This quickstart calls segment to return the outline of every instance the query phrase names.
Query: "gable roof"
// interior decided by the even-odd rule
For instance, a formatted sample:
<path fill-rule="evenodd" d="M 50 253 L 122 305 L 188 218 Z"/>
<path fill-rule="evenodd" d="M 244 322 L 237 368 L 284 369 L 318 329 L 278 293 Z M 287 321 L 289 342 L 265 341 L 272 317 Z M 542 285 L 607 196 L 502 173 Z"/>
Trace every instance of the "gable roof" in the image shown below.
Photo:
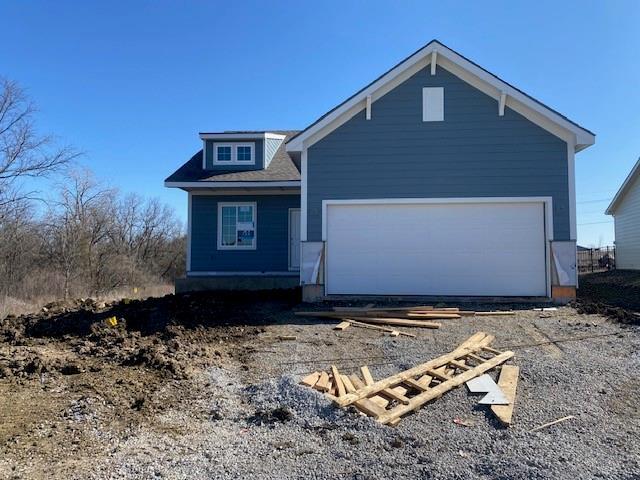
<path fill-rule="evenodd" d="M 517 88 L 436 40 L 432 40 L 337 106 L 320 117 L 310 125 L 287 141 L 287 151 L 302 151 L 303 142 L 310 146 L 344 123 L 366 107 L 367 97 L 371 97 L 372 102 L 381 97 L 418 71 L 435 62 L 463 80 L 499 101 L 502 95 L 506 95 L 506 105 L 553 134 L 575 145 L 575 151 L 579 151 L 595 143 L 595 134 Z"/>
<path fill-rule="evenodd" d="M 179 187 L 220 186 L 219 183 L 226 182 L 230 188 L 236 182 L 245 182 L 262 183 L 266 186 L 281 186 L 282 182 L 300 182 L 300 171 L 290 156 L 286 151 L 285 146 L 287 139 L 299 132 L 295 131 L 271 131 L 269 132 L 285 135 L 285 139 L 279 147 L 270 163 L 266 169 L 238 171 L 234 170 L 203 170 L 203 151 L 199 151 L 189 160 L 165 180 L 165 187 Z M 233 132 L 237 133 L 254 133 L 252 132 Z M 217 185 L 212 185 L 214 181 Z"/>
<path fill-rule="evenodd" d="M 633 183 L 640 174 L 640 157 L 626 178 L 605 212 L 605 214 L 609 215 L 613 215 L 617 207 L 622 200 Z"/>

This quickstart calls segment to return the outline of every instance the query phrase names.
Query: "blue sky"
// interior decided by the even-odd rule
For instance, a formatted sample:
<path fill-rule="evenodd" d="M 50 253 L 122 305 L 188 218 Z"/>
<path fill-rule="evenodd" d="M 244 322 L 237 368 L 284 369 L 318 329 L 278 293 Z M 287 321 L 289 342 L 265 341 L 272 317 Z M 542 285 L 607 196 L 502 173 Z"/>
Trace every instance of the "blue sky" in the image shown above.
<path fill-rule="evenodd" d="M 613 220 L 601 214 L 640 154 L 640 34 L 640 1 L 521 2 L 343 1 L 330 2 L 294 1 L 229 2 L 113 1 L 106 2 L 48 1 L 0 1 L 0 74 L 19 82 L 39 105 L 38 127 L 87 152 L 82 160 L 97 176 L 125 190 L 158 197 L 173 205 L 183 219 L 186 214 L 186 193 L 162 187 L 163 179 L 201 147 L 197 132 L 230 129 L 297 129 L 306 125 L 434 37 L 598 134 L 596 145 L 576 156 L 578 241 L 589 246 L 613 242 Z"/>

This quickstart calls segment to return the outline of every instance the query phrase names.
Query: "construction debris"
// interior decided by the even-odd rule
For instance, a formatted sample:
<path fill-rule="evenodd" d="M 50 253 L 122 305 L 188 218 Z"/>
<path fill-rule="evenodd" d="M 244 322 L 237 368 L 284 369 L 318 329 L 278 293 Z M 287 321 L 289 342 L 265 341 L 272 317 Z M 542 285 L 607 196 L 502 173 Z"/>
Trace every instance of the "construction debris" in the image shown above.
<path fill-rule="evenodd" d="M 503 365 L 501 369 L 498 385 L 508 400 L 510 402 L 506 405 L 492 405 L 491 410 L 497 418 L 503 425 L 508 426 L 511 424 L 515 402 L 516 394 L 516 390 L 519 374 L 519 367 L 511 365 Z"/>
<path fill-rule="evenodd" d="M 377 325 L 374 325 L 367 323 L 360 322 L 352 319 L 348 319 L 337 326 L 344 324 L 345 323 L 357 327 L 370 329 L 382 331 L 387 332 L 392 336 L 397 336 L 401 335 L 414 338 L 416 337 L 416 335 L 402 331 Z"/>
<path fill-rule="evenodd" d="M 554 421 L 543 424 L 530 430 L 530 432 L 535 432 L 553 425 L 561 423 L 574 418 L 576 417 L 572 415 L 570 415 L 558 419 Z"/>
<path fill-rule="evenodd" d="M 483 374 L 510 359 L 514 355 L 511 351 L 502 352 L 488 347 L 495 337 L 479 331 L 453 351 L 405 371 L 375 382 L 367 366 L 361 367 L 362 379 L 356 375 L 342 376 L 336 366 L 331 366 L 331 377 L 325 372 L 320 373 L 319 381 L 312 387 L 325 392 L 325 384 L 319 385 L 323 374 L 327 376 L 327 382 L 335 386 L 327 396 L 342 408 L 353 404 L 357 409 L 381 423 L 389 425 L 397 425 L 403 416 L 420 408 L 424 405 L 456 387 Z M 305 377 L 307 386 L 313 378 Z"/>
<path fill-rule="evenodd" d="M 351 323 L 347 321 L 343 321 L 334 327 L 334 330 L 344 330 L 350 326 L 351 326 Z"/>
<path fill-rule="evenodd" d="M 491 376 L 487 374 L 484 374 L 465 383 L 471 393 L 485 393 L 484 397 L 480 399 L 479 404 L 488 405 L 508 405 L 510 402 L 501 389 L 495 382 Z"/>

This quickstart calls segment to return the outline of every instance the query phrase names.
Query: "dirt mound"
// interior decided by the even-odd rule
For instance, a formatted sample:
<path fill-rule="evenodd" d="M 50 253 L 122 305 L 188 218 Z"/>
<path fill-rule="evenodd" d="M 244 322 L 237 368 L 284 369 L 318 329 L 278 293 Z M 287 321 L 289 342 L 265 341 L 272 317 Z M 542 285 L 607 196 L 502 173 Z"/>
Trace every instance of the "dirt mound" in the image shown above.
<path fill-rule="evenodd" d="M 615 270 L 612 271 L 585 275 L 580 277 L 580 283 L 577 300 L 573 305 L 579 313 L 594 314 L 601 314 L 615 321 L 630 324 L 640 324 L 640 285 L 640 272 L 636 271 Z"/>
<path fill-rule="evenodd" d="M 43 356 L 33 352 L 22 356 L 0 357 L 0 377 L 16 376 L 20 377 L 40 375 L 44 372 L 71 375 L 91 368 L 100 369 L 100 362 L 106 361 L 125 366 L 144 367 L 178 377 L 186 377 L 194 364 L 219 360 L 222 355 L 218 350 L 210 351 L 202 345 L 214 343 L 224 343 L 262 332 L 258 325 L 278 322 L 285 312 L 289 312 L 299 299 L 299 290 L 275 290 L 257 292 L 208 292 L 166 296 L 141 300 L 126 299 L 107 304 L 88 299 L 49 303 L 39 313 L 19 316 L 8 316 L 0 322 L 0 340 L 12 346 L 24 346 L 45 345 L 49 342 L 62 342 L 67 344 L 80 362 Z M 251 314 L 260 310 L 260 315 Z"/>

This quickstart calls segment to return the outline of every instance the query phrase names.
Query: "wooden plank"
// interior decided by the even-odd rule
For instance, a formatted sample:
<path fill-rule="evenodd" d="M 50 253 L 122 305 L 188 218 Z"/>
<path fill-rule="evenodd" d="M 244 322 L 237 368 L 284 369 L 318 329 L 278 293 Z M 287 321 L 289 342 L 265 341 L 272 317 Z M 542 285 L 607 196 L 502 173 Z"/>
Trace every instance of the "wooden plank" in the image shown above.
<path fill-rule="evenodd" d="M 308 375 L 309 376 L 304 377 L 300 383 L 308 386 L 313 388 L 314 386 L 318 381 L 320 377 L 321 373 L 319 372 L 314 372 Z"/>
<path fill-rule="evenodd" d="M 519 376 L 519 367 L 511 365 L 503 365 L 501 371 L 498 382 L 498 385 L 502 390 L 506 397 L 510 401 L 509 405 L 492 405 L 490 408 L 497 418 L 503 425 L 508 426 L 511 424 L 515 403 L 517 383 Z"/>
<path fill-rule="evenodd" d="M 410 399 L 403 394 L 402 394 L 398 392 L 393 389 L 388 388 L 380 391 L 380 395 L 381 394 L 390 398 L 394 400 L 396 400 L 402 403 L 402 404 L 409 405 L 410 403 Z"/>
<path fill-rule="evenodd" d="M 441 373 L 437 370 L 427 370 L 426 373 L 439 380 L 444 381 L 442 382 L 451 380 L 451 377 L 445 374 Z"/>
<path fill-rule="evenodd" d="M 344 385 L 346 392 L 349 393 L 356 391 L 355 387 L 348 376 L 344 374 L 341 374 L 341 379 Z"/>
<path fill-rule="evenodd" d="M 390 333 L 396 331 L 401 335 L 413 338 L 416 338 L 416 335 L 402 331 L 396 330 L 395 329 L 378 325 L 373 325 L 365 323 L 350 319 L 351 320 L 346 320 L 353 325 L 358 327 L 371 329 L 380 331 L 384 331 Z"/>
<path fill-rule="evenodd" d="M 410 378 L 403 380 L 403 383 L 419 391 L 425 391 L 429 388 L 427 384 L 426 387 L 423 383 L 417 380 Z"/>
<path fill-rule="evenodd" d="M 451 360 L 453 361 L 449 362 L 450 364 L 455 366 L 461 369 L 465 370 L 469 370 L 473 367 L 468 366 L 464 363 L 455 360 Z"/>
<path fill-rule="evenodd" d="M 499 355 L 474 368 L 452 378 L 412 398 L 409 404 L 397 406 L 378 417 L 378 421 L 382 423 L 388 423 L 410 412 L 419 408 L 423 405 L 471 379 L 476 377 L 497 366 L 506 361 L 514 355 L 512 351 L 506 351 Z"/>
<path fill-rule="evenodd" d="M 350 326 L 351 324 L 350 322 L 344 321 L 340 323 L 333 328 L 335 330 L 344 330 Z"/>
<path fill-rule="evenodd" d="M 476 317 L 477 316 L 506 316 L 515 315 L 515 311 L 490 311 L 486 312 L 475 312 Z"/>
<path fill-rule="evenodd" d="M 388 325 L 393 325 L 411 327 L 438 329 L 441 325 L 439 323 L 422 321 L 392 318 L 384 318 L 362 317 L 349 317 L 343 319 L 349 321 L 357 321 L 361 323 L 379 324 Z"/>
<path fill-rule="evenodd" d="M 339 372 L 336 366 L 332 365 L 331 368 L 332 373 L 334 378 L 333 379 L 337 389 L 337 396 L 338 398 L 347 394 Z"/>
<path fill-rule="evenodd" d="M 357 314 L 354 312 L 345 312 L 323 311 L 314 312 L 306 311 L 295 312 L 295 315 L 300 316 L 324 318 L 343 318 L 345 317 L 356 318 L 361 321 L 364 318 L 388 318 L 384 315 L 376 315 L 370 316 L 363 314 Z M 423 318 L 438 319 L 450 319 L 461 318 L 457 313 L 446 313 L 430 314 L 422 314 Z"/>
<path fill-rule="evenodd" d="M 360 368 L 362 375 L 364 379 L 365 385 L 371 385 L 375 383 L 368 367 L 369 366 L 361 366 Z"/>
<path fill-rule="evenodd" d="M 392 330 L 390 333 L 391 338 L 392 337 L 396 337 L 400 335 L 400 332 L 396 330 Z"/>
<path fill-rule="evenodd" d="M 384 412 L 384 408 L 387 404 L 380 404 L 380 402 L 376 402 L 374 398 L 370 399 L 362 399 L 354 404 L 359 410 L 368 415 L 376 417 L 376 418 Z M 350 384 L 345 381 L 345 377 L 343 374 L 343 381 L 347 390 L 352 387 L 356 389 L 366 386 L 356 374 L 350 374 L 347 379 Z M 381 400 L 386 401 L 379 397 L 377 397 Z"/>
<path fill-rule="evenodd" d="M 325 392 L 330 390 L 330 386 L 329 377 L 328 373 L 324 371 L 320 373 L 320 376 L 317 382 L 314 387 L 318 390 Z"/>
<path fill-rule="evenodd" d="M 500 351 L 492 348 L 488 346 L 484 346 L 483 348 L 482 346 L 482 350 L 486 351 L 490 353 L 492 353 L 496 355 L 501 353 Z"/>
<path fill-rule="evenodd" d="M 432 370 L 445 365 L 452 360 L 454 360 L 463 355 L 468 349 L 459 347 L 454 351 L 394 375 L 378 381 L 361 389 L 354 393 L 338 399 L 338 403 L 342 406 L 348 405 L 361 398 L 366 398 L 387 388 L 400 384 L 404 380 L 408 378 L 415 378 L 425 374 L 428 370 Z M 481 348 L 494 338 L 479 331 L 484 337 L 484 339 L 474 344 L 469 344 L 468 350 L 475 351 Z M 466 341 L 468 342 L 473 338 L 478 338 L 478 333 Z"/>

